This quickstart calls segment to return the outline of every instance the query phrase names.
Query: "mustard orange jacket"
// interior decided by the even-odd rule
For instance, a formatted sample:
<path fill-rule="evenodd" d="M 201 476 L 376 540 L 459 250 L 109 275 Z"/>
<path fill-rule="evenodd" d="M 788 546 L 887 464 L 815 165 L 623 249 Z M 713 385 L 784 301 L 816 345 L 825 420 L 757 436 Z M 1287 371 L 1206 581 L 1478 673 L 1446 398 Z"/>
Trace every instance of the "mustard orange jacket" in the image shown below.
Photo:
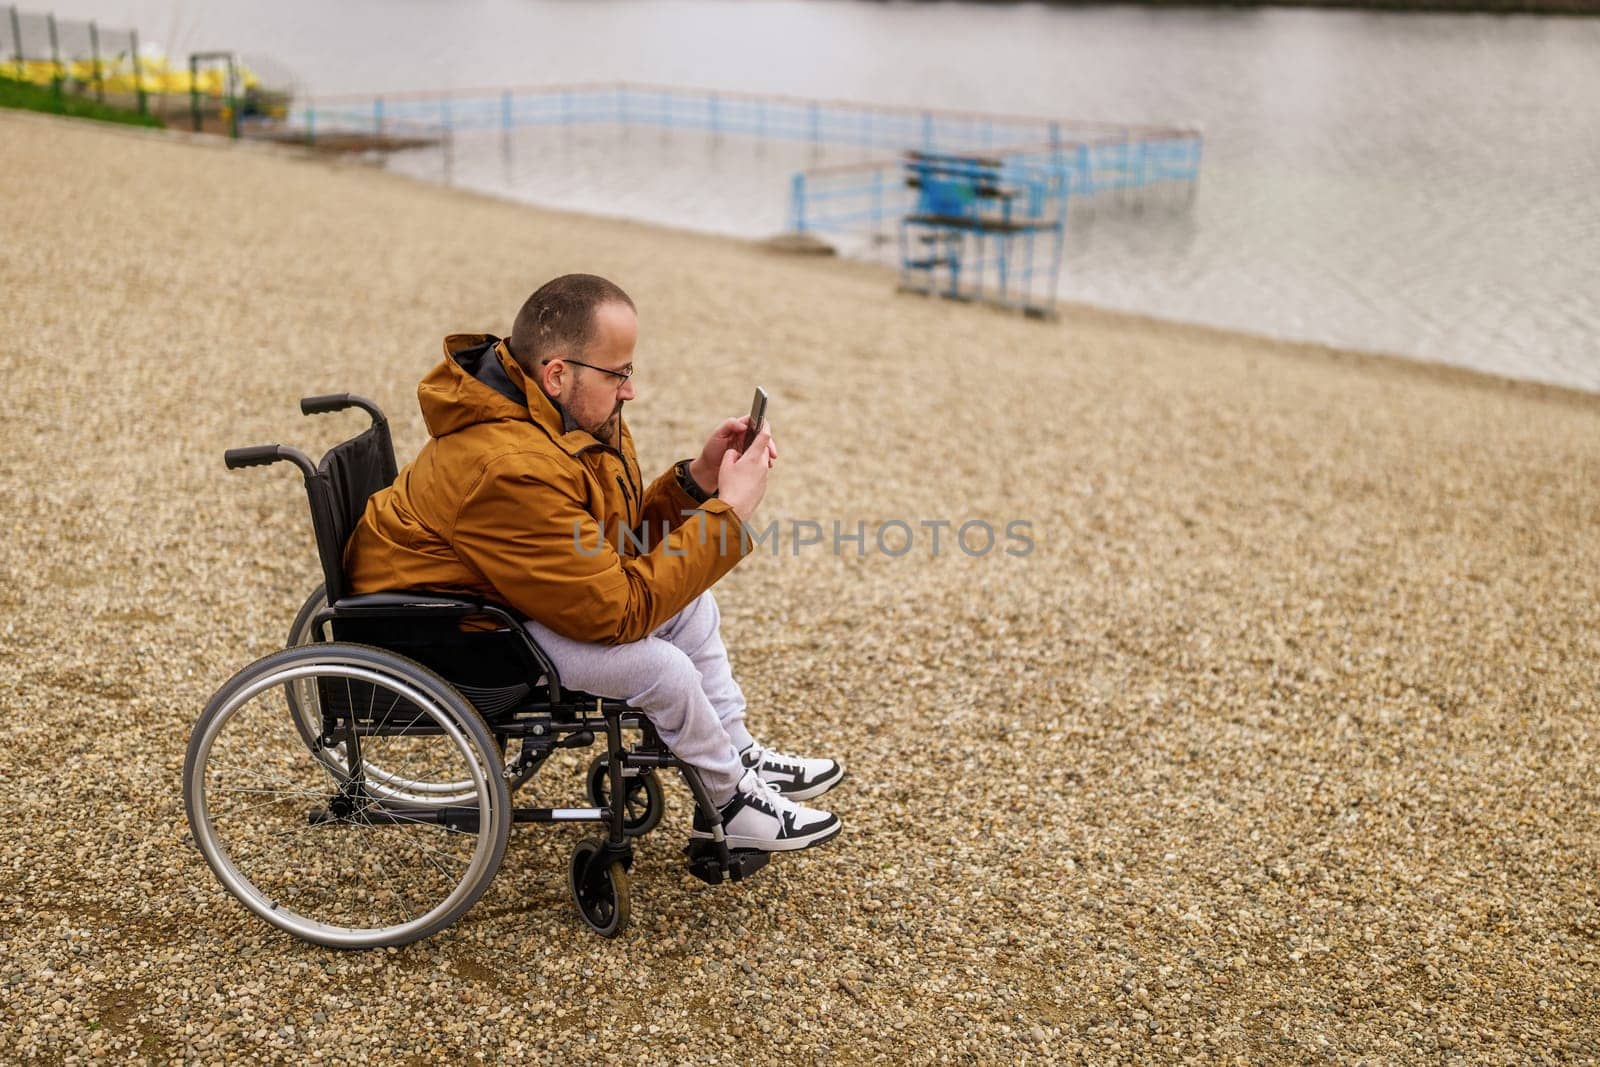
<path fill-rule="evenodd" d="M 619 425 L 620 450 L 581 430 L 564 431 L 562 415 L 535 383 L 528 381 L 499 340 L 489 335 L 453 335 L 444 339 L 445 357 L 421 382 L 417 394 L 431 439 L 390 487 L 372 496 L 346 547 L 345 565 L 351 589 L 357 593 L 402 589 L 468 592 L 506 604 L 563 635 L 586 642 L 621 643 L 643 639 L 727 573 L 748 550 L 736 512 L 719 498 L 698 503 L 681 488 L 672 467 L 643 488 L 629 428 Z"/>

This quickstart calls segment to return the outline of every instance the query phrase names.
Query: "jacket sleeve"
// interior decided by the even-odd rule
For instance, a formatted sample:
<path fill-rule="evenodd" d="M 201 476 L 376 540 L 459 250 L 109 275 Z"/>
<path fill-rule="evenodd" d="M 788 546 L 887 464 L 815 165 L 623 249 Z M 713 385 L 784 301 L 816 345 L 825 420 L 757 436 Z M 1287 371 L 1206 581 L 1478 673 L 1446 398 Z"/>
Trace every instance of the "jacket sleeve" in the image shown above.
<path fill-rule="evenodd" d="M 653 534 L 657 531 L 674 529 L 685 520 L 686 514 L 708 505 L 713 501 L 709 500 L 703 504 L 694 500 L 679 484 L 675 465 L 670 467 L 653 481 L 644 491 L 641 506 L 642 526 Z"/>
<path fill-rule="evenodd" d="M 612 644 L 632 642 L 646 637 L 731 570 L 749 550 L 739 518 L 725 501 L 710 500 L 645 555 L 624 558 L 603 536 L 599 524 L 587 508 L 583 482 L 579 477 L 542 479 L 511 456 L 492 462 L 462 501 L 451 540 L 458 557 L 479 572 L 510 606 L 574 641 Z"/>

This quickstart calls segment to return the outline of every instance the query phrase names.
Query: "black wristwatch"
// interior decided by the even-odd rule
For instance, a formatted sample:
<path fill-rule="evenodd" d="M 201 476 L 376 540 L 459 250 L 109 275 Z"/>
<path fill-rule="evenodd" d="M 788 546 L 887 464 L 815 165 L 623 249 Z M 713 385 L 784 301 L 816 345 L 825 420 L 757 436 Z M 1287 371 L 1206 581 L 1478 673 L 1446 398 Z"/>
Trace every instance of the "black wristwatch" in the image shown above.
<path fill-rule="evenodd" d="M 675 468 L 678 482 L 681 488 L 694 500 L 698 503 L 702 503 L 716 496 L 716 492 L 707 493 L 702 490 L 690 472 L 691 460 L 685 459 L 678 462 Z"/>

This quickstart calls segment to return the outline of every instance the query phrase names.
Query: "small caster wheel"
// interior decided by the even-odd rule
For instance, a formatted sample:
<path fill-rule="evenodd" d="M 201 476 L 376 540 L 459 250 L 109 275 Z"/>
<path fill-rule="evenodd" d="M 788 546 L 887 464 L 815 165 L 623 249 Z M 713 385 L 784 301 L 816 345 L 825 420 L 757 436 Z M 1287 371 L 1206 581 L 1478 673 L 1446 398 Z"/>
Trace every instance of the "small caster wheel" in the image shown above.
<path fill-rule="evenodd" d="M 618 936 L 627 926 L 630 913 L 629 877 L 623 863 L 619 859 L 597 872 L 590 872 L 590 860 L 605 844 L 600 839 L 590 838 L 579 842 L 573 852 L 569 866 L 569 886 L 582 918 L 596 933 L 608 938 Z"/>
<path fill-rule="evenodd" d="M 664 813 L 665 800 L 661 784 L 654 770 L 647 769 L 636 775 L 624 778 L 624 835 L 631 837 L 643 836 L 658 825 Z M 608 754 L 601 753 L 591 761 L 586 777 L 586 792 L 591 803 L 597 807 L 609 807 L 611 786 Z"/>

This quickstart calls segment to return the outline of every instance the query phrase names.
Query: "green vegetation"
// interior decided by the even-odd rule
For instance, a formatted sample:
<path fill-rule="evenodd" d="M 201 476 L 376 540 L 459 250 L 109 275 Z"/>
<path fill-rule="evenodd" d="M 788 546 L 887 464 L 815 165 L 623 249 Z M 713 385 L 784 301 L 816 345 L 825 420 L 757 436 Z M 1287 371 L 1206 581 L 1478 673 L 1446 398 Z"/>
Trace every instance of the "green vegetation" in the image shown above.
<path fill-rule="evenodd" d="M 138 126 L 161 127 L 165 124 L 154 116 L 141 114 L 136 110 L 104 104 L 63 91 L 58 94 L 55 89 L 0 76 L 0 107 L 24 109 Z"/>

